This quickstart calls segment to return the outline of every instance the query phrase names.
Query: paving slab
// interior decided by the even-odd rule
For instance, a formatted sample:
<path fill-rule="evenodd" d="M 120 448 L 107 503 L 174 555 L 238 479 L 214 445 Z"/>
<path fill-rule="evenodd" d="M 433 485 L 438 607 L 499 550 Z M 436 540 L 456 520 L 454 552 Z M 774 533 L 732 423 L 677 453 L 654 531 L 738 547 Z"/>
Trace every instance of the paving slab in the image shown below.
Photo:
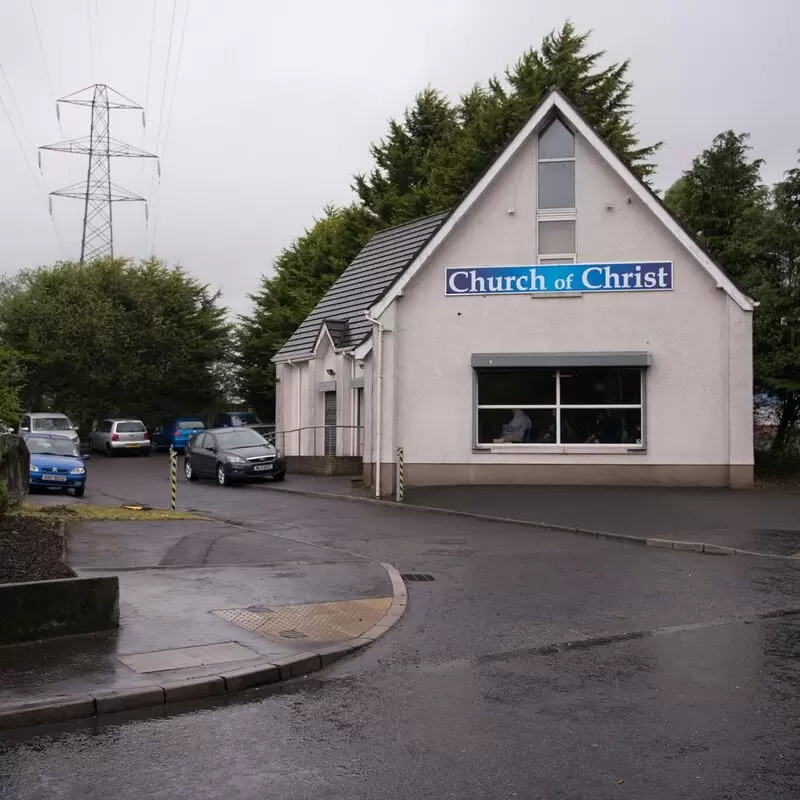
<path fill-rule="evenodd" d="M 286 566 L 169 569 L 153 568 L 120 571 L 121 623 L 119 630 L 0 648 L 0 706 L 25 701 L 46 700 L 79 694 L 145 688 L 159 682 L 192 679 L 263 662 L 290 658 L 316 644 L 312 638 L 267 638 L 221 618 L 213 611 L 232 608 L 297 606 L 305 602 L 327 603 L 392 595 L 392 585 L 385 569 L 379 563 L 363 560 L 357 563 L 306 565 L 300 573 L 286 572 Z M 106 574 L 99 570 L 78 571 L 82 575 Z"/>

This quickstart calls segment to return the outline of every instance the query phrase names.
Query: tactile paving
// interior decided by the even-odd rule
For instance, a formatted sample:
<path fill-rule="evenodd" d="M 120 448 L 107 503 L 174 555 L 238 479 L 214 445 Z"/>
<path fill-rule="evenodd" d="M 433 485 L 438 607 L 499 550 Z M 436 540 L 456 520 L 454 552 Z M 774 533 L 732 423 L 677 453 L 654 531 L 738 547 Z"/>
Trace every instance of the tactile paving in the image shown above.
<path fill-rule="evenodd" d="M 365 599 L 269 607 L 256 607 L 219 610 L 212 612 L 227 621 L 267 639 L 280 640 L 342 641 L 360 636 L 379 622 L 389 610 L 392 600 L 391 596 Z"/>

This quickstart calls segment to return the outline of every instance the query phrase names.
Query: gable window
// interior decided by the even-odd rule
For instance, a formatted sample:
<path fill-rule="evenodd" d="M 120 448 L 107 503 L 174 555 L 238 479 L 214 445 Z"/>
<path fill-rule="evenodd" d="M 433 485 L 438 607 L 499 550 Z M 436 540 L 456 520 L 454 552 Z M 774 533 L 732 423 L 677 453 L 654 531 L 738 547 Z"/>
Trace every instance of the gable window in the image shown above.
<path fill-rule="evenodd" d="M 624 445 L 626 449 L 643 447 L 643 392 L 644 370 L 639 367 L 584 367 L 562 367 L 475 368 L 476 392 L 476 429 L 478 446 L 501 443 L 511 445 L 534 444 L 593 446 L 598 445 Z"/>
<path fill-rule="evenodd" d="M 560 119 L 555 118 L 539 136 L 537 175 L 537 246 L 538 264 L 574 263 L 576 259 L 576 223 L 575 136 Z"/>
<path fill-rule="evenodd" d="M 555 119 L 539 136 L 538 165 L 538 209 L 575 209 L 575 136 L 559 119 Z"/>

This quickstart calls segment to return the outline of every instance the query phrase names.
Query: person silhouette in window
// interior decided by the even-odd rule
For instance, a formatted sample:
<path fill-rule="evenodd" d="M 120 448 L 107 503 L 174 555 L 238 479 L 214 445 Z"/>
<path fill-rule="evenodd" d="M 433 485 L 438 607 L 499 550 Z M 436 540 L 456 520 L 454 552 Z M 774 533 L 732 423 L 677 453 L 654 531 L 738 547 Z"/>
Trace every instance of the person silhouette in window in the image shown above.
<path fill-rule="evenodd" d="M 521 409 L 514 409 L 512 419 L 502 427 L 500 442 L 506 443 L 520 443 L 529 440 L 532 426 L 531 420 L 525 412 Z"/>

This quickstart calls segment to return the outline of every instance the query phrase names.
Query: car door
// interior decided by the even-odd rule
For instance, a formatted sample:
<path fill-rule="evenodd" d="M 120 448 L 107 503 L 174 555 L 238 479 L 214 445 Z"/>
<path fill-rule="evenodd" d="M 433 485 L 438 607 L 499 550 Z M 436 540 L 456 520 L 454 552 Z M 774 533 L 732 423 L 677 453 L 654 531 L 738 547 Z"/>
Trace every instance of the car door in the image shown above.
<path fill-rule="evenodd" d="M 153 439 L 159 448 L 165 448 L 169 446 L 171 438 L 172 422 L 168 419 L 163 419 L 161 425 L 156 427 L 153 433 Z"/>
<path fill-rule="evenodd" d="M 106 420 L 100 421 L 91 435 L 91 441 L 92 447 L 98 450 L 102 450 L 105 445 L 105 440 L 103 434 L 109 421 Z"/>
<path fill-rule="evenodd" d="M 213 461 L 209 466 L 209 442 L 212 438 L 210 434 L 200 432 L 194 439 L 191 445 L 191 464 L 194 471 L 199 475 L 208 475 L 213 473 Z"/>

